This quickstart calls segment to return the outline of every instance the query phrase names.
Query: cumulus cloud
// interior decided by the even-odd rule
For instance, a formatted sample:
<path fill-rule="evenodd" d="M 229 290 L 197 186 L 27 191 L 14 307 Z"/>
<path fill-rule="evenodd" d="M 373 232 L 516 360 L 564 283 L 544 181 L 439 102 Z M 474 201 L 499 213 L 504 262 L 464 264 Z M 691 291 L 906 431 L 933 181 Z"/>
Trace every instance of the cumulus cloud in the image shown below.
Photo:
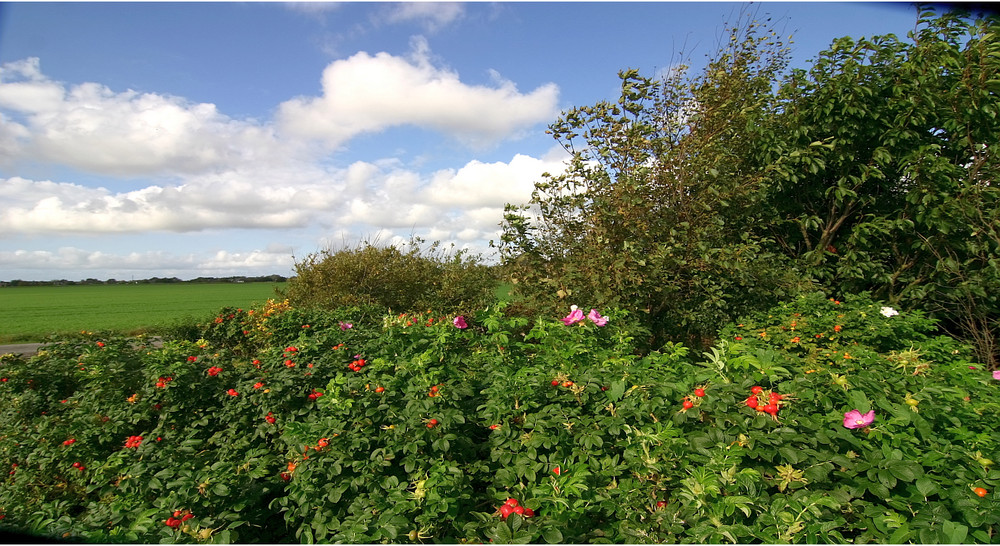
<path fill-rule="evenodd" d="M 236 120 L 223 115 L 212 103 L 192 103 L 180 97 L 132 91 L 115 92 L 105 86 L 92 82 L 71 86 L 50 80 L 41 72 L 39 58 L 31 58 L 0 66 L 0 107 L 6 110 L 4 127 L 0 131 L 0 155 L 6 163 L 22 158 L 62 164 L 95 173 L 116 175 L 189 174 L 222 169 L 237 164 L 297 155 L 294 143 L 278 141 L 271 127 L 250 121 Z"/>
<path fill-rule="evenodd" d="M 483 163 L 476 160 L 457 170 L 445 169 L 426 175 L 394 165 L 358 161 L 343 169 L 324 169 L 317 166 L 244 172 L 237 170 L 187 178 L 184 183 L 175 185 L 151 185 L 131 191 L 118 192 L 71 183 L 13 177 L 0 180 L 0 238 L 29 234 L 98 234 L 158 232 L 192 232 L 214 229 L 302 228 L 315 223 L 332 228 L 359 226 L 371 229 L 389 228 L 446 229 L 456 237 L 469 238 L 471 226 L 487 239 L 501 219 L 504 203 L 525 203 L 543 172 L 560 172 L 564 167 L 561 156 L 540 159 L 518 154 L 508 162 Z"/>
<path fill-rule="evenodd" d="M 527 201 L 530 197 L 534 182 L 540 180 L 542 173 L 548 170 L 556 171 L 561 169 L 561 163 L 535 158 L 517 153 L 509 163 L 496 162 L 486 163 L 474 160 L 457 170 L 445 170 L 435 173 L 427 190 L 427 196 L 430 201 L 437 204 L 456 206 L 482 206 L 486 205 L 501 206 L 505 203 L 519 203 Z"/>
<path fill-rule="evenodd" d="M 322 78 L 323 95 L 316 97 L 299 97 L 280 104 L 277 118 L 282 128 L 290 134 L 323 141 L 332 146 L 337 146 L 362 133 L 376 132 L 392 126 L 412 125 L 441 131 L 473 146 L 487 145 L 515 135 L 530 126 L 553 119 L 558 111 L 558 86 L 550 83 L 525 94 L 520 92 L 513 82 L 497 77 L 493 87 L 464 84 L 454 71 L 433 66 L 425 39 L 416 39 L 410 58 L 397 57 L 384 52 L 373 55 L 363 52 L 332 63 L 324 70 Z"/>
<path fill-rule="evenodd" d="M 219 275 L 290 266 L 290 247 L 243 250 L 213 248 L 193 253 L 98 251 L 73 247 L 81 236 L 113 241 L 130 234 L 211 232 L 213 236 L 237 229 L 252 229 L 265 238 L 268 229 L 305 234 L 358 240 L 378 232 L 386 242 L 402 242 L 414 235 L 479 251 L 496 235 L 505 202 L 525 203 L 541 173 L 562 171 L 564 155 L 537 158 L 517 153 L 508 161 L 469 161 L 454 168 L 425 172 L 392 157 L 337 166 L 319 159 L 325 151 L 306 143 L 300 137 L 337 145 L 359 134 L 405 125 L 440 131 L 474 145 L 497 141 L 555 117 L 558 89 L 550 84 L 525 94 L 496 73 L 489 86 L 465 85 L 453 71 L 433 65 L 426 42 L 418 39 L 409 58 L 362 53 L 331 63 L 323 73 L 323 95 L 293 99 L 279 106 L 275 123 L 230 118 L 213 105 L 162 94 L 116 91 L 98 83 L 68 84 L 47 78 L 36 58 L 0 65 L 0 230 L 0 269 L 8 279 L 13 271 L 154 271 L 163 276 L 172 271 L 214 271 Z M 17 166 L 47 164 L 67 165 L 50 179 L 33 179 Z M 74 178 L 79 172 L 110 176 L 104 188 L 93 183 L 94 177 Z M 25 248 L 27 240 L 46 241 L 44 250 Z M 127 188 L 112 177 L 130 177 Z"/>

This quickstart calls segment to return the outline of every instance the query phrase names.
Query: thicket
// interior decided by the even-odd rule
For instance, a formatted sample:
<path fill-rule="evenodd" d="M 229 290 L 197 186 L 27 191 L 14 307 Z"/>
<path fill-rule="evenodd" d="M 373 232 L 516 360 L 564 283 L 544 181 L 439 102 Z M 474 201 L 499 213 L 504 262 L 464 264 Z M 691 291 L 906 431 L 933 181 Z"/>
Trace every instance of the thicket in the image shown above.
<path fill-rule="evenodd" d="M 641 354 L 630 313 L 616 310 L 529 319 L 506 313 L 501 305 L 464 317 L 408 313 L 366 317 L 362 309 L 306 310 L 273 301 L 258 309 L 224 309 L 204 326 L 201 340 L 168 339 L 157 349 L 134 339 L 86 333 L 55 344 L 31 358 L 0 356 L 0 530 L 91 542 L 227 543 L 231 542 L 462 543 L 784 543 L 996 543 L 1000 534 L 999 473 L 993 460 L 1000 447 L 999 377 L 970 361 L 967 347 L 936 333 L 935 322 L 919 311 L 897 311 L 863 294 L 840 301 L 819 293 L 797 298 L 725 328 L 709 352 L 701 354 L 675 343 Z M 228 337 L 235 332 L 248 341 L 234 344 Z"/>
<path fill-rule="evenodd" d="M 658 79 L 623 70 L 620 99 L 568 110 L 549 129 L 573 157 L 566 171 L 538 182 L 529 205 L 508 205 L 498 248 L 511 276 L 519 306 L 551 313 L 584 296 L 594 303 L 637 310 L 651 334 L 649 347 L 668 339 L 707 344 L 718 325 L 800 293 L 821 289 L 835 295 L 868 291 L 898 306 L 924 308 L 954 335 L 974 343 L 980 360 L 996 368 L 1000 330 L 1000 192 L 996 186 L 1000 132 L 1000 46 L 997 17 L 920 8 L 916 28 L 905 41 L 893 35 L 837 40 L 806 70 L 787 70 L 787 47 L 768 22 L 745 19 L 732 26 L 724 43 L 702 72 L 692 76 L 685 65 Z"/>
<path fill-rule="evenodd" d="M 462 249 L 444 248 L 437 242 L 425 246 L 420 238 L 414 238 L 407 244 L 381 244 L 377 241 L 364 240 L 351 247 L 324 250 L 309 255 L 295 264 L 295 276 L 290 279 L 283 293 L 294 307 L 311 307 L 330 309 L 348 306 L 376 307 L 382 311 L 408 312 L 432 309 L 445 313 L 469 313 L 487 306 L 492 302 L 499 283 L 499 276 L 494 268 L 483 263 L 481 257 Z"/>

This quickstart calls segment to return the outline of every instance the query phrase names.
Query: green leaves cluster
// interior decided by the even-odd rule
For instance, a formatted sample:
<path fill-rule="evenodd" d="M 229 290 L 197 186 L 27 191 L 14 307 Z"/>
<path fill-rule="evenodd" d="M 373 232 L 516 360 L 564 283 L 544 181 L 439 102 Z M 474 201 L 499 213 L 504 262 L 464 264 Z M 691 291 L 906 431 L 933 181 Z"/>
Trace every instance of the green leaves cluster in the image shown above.
<path fill-rule="evenodd" d="M 739 21 L 729 29 L 729 38 L 699 75 L 690 76 L 683 67 L 654 80 L 633 69 L 621 72 L 621 98 L 569 110 L 551 126 L 551 134 L 573 155 L 565 172 L 539 181 L 529 205 L 508 208 L 498 246 L 524 305 L 551 312 L 584 293 L 598 303 L 635 309 L 655 338 L 699 342 L 714 335 L 716 326 L 751 311 L 766 309 L 788 295 L 821 289 L 838 295 L 868 291 L 892 303 L 922 306 L 951 333 L 976 345 L 978 359 L 996 368 L 1000 282 L 1000 197 L 995 186 L 1000 129 L 1000 48 L 996 39 L 999 19 L 922 8 L 908 41 L 892 35 L 858 39 L 838 38 L 809 68 L 787 71 L 787 48 L 767 22 Z"/>
<path fill-rule="evenodd" d="M 943 327 L 976 344 L 980 360 L 995 368 L 998 308 L 994 294 L 1000 279 L 996 267 L 1000 238 L 999 194 L 993 184 L 998 166 L 995 151 L 999 130 L 997 85 L 1000 81 L 1000 45 L 995 36 L 1000 21 L 995 17 L 968 19 L 958 12 L 939 14 L 924 8 L 909 42 L 891 35 L 857 40 L 841 38 L 822 54 L 809 71 L 794 70 L 779 91 L 781 109 L 765 149 L 765 180 L 772 219 L 765 228 L 789 257 L 795 257 L 803 274 L 841 293 L 868 291 L 891 302 L 919 305 L 943 320 Z"/>
<path fill-rule="evenodd" d="M 420 238 L 413 238 L 407 245 L 385 244 L 368 240 L 337 250 L 327 249 L 310 255 L 295 264 L 296 275 L 290 279 L 284 294 L 296 308 L 315 307 L 328 310 L 346 306 L 372 306 L 384 311 L 406 312 L 432 309 L 455 313 L 470 312 L 486 306 L 492 301 L 498 280 L 494 269 L 481 263 L 478 256 L 471 255 L 465 250 L 443 249 L 435 242 L 423 248 Z"/>
<path fill-rule="evenodd" d="M 608 310 L 609 324 L 601 328 L 587 320 L 567 326 L 555 317 L 527 319 L 508 312 L 502 304 L 464 318 L 469 328 L 456 328 L 450 317 L 424 313 L 366 318 L 360 310 L 298 311 L 273 302 L 249 316 L 271 310 L 269 333 L 250 356 L 241 341 L 168 340 L 158 349 L 131 339 L 82 336 L 51 346 L 29 361 L 9 356 L 0 361 L 0 468 L 5 469 L 0 496 L 0 529 L 101 542 L 562 542 L 571 543 L 994 542 L 1000 523 L 996 494 L 1000 473 L 991 459 L 1000 449 L 999 383 L 969 359 L 969 349 L 939 332 L 925 313 L 899 308 L 896 316 L 867 293 L 836 300 L 815 292 L 727 325 L 706 354 L 670 342 L 653 351 L 639 351 L 634 320 L 624 311 Z M 776 417 L 748 408 L 745 401 L 753 386 L 784 395 Z M 847 429 L 842 424 L 844 412 L 875 410 L 876 420 L 867 429 Z M 514 497 L 535 516 L 500 518 L 495 508 Z M 177 530 L 164 523 L 178 509 L 195 515 Z M 208 331 L 248 317 L 223 311 Z M 144 438 L 136 449 L 122 445 L 133 434 Z M 361 358 L 367 363 L 356 372 L 347 366 Z"/>

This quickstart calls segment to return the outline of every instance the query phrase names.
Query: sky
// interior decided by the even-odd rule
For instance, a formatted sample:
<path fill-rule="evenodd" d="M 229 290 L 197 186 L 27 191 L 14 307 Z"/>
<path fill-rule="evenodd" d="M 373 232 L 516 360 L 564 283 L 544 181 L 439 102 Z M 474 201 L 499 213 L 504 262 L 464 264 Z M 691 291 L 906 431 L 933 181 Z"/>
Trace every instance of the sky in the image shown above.
<path fill-rule="evenodd" d="M 618 98 L 618 71 L 634 67 L 649 77 L 669 69 L 685 57 L 696 71 L 722 39 L 724 26 L 747 8 L 792 39 L 792 66 L 804 68 L 836 38 L 895 34 L 902 38 L 915 27 L 916 9 L 910 3 L 730 2 L 262 3 L 0 2 L 0 280 L 30 280 L 293 275 L 295 263 L 320 250 L 352 247 L 364 239 L 399 244 L 415 236 L 496 259 L 488 242 L 498 238 L 505 203 L 525 204 L 543 173 L 560 173 L 568 155 L 545 130 L 566 109 Z"/>

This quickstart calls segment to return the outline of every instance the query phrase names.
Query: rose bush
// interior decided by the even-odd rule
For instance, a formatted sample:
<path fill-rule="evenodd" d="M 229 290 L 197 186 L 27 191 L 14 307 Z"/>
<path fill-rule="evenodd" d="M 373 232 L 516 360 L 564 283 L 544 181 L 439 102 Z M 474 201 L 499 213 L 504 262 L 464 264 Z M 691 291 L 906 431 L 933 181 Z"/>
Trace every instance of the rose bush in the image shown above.
<path fill-rule="evenodd" d="M 0 362 L 0 467 L 6 469 L 0 489 L 0 528 L 59 538 L 106 542 L 716 542 L 997 542 L 1000 508 L 995 493 L 1000 477 L 992 460 L 1000 447 L 1000 383 L 953 339 L 937 335 L 934 322 L 917 310 L 892 309 L 862 294 L 837 300 L 815 293 L 722 328 L 717 344 L 702 355 L 676 343 L 641 353 L 641 330 L 626 311 L 599 309 L 531 320 L 506 314 L 502 304 L 460 318 L 431 312 L 383 316 L 358 308 L 308 312 L 277 301 L 252 310 L 225 309 L 187 339 L 169 339 L 158 349 L 140 340 L 88 333 L 50 345 L 31 359 L 5 355 Z"/>

